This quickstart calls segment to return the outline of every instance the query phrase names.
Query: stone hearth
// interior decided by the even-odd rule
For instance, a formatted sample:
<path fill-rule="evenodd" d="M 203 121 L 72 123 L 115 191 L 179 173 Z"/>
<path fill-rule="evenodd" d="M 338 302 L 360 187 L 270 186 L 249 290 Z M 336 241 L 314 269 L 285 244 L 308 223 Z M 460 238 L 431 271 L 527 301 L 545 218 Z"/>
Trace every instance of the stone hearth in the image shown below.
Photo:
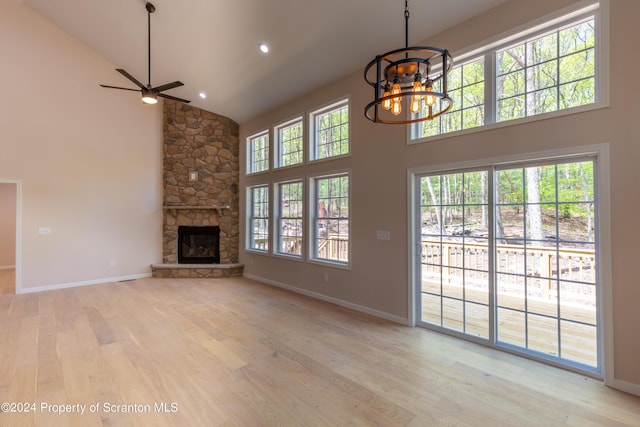
<path fill-rule="evenodd" d="M 242 276 L 242 266 L 238 264 L 239 254 L 239 148 L 238 125 L 230 119 L 178 102 L 164 100 L 164 140 L 163 179 L 164 183 L 163 210 L 163 263 L 152 265 L 153 277 L 221 277 Z M 220 226 L 220 264 L 178 264 L 178 226 Z"/>
<path fill-rule="evenodd" d="M 173 263 L 171 264 L 156 264 L 152 265 L 153 273 L 153 277 L 164 278 L 218 278 L 242 276 L 243 268 L 243 264 L 179 264 Z"/>

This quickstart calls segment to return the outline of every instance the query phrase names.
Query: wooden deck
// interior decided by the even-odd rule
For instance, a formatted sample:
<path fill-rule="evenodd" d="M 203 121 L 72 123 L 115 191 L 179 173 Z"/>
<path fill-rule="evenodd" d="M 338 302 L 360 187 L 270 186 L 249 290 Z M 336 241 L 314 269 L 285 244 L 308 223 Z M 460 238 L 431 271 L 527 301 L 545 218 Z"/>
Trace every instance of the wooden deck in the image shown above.
<path fill-rule="evenodd" d="M 519 312 L 525 310 L 525 297 L 506 293 L 499 293 L 497 297 L 499 306 L 497 315 L 498 337 L 501 342 L 518 346 L 556 357 L 560 354 L 562 358 L 590 366 L 597 366 L 597 329 L 577 322 L 596 324 L 596 312 L 595 307 L 577 304 L 562 304 L 560 308 L 560 317 L 571 321 L 561 321 L 560 332 L 561 349 L 558 348 L 558 321 L 547 316 L 558 317 L 558 304 L 554 300 L 528 297 L 526 309 L 529 313 L 526 322 L 524 314 Z M 487 293 L 470 287 L 464 291 L 464 296 L 468 302 L 463 307 L 463 303 L 455 299 L 463 299 L 463 287 L 448 283 L 442 289 L 442 294 L 448 298 L 443 298 L 442 321 L 444 327 L 484 338 L 489 337 L 489 314 Z M 440 298 L 423 294 L 422 303 L 422 320 L 440 325 Z M 440 284 L 423 280 L 423 291 L 440 294 Z M 528 342 L 525 340 L 528 332 Z"/>

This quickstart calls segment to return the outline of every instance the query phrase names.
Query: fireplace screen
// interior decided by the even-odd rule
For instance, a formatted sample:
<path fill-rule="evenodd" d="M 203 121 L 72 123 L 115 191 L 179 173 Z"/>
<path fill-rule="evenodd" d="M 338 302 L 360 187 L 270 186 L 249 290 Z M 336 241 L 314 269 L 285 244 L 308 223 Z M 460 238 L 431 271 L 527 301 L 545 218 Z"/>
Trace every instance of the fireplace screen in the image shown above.
<path fill-rule="evenodd" d="M 185 264 L 195 264 L 220 263 L 219 242 L 220 227 L 216 226 L 179 226 L 178 231 L 178 263 Z"/>

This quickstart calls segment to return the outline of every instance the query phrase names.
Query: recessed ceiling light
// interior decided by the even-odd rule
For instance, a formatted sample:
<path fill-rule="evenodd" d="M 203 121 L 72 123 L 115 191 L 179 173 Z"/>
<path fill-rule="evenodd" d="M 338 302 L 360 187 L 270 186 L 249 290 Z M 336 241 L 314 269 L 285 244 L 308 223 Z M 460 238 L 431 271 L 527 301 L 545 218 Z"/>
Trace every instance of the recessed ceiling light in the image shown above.
<path fill-rule="evenodd" d="M 199 93 L 200 98 L 205 99 L 206 99 L 207 96 L 206 93 L 202 92 Z"/>
<path fill-rule="evenodd" d="M 259 46 L 260 51 L 263 53 L 269 53 L 269 46 L 265 43 L 261 43 Z"/>

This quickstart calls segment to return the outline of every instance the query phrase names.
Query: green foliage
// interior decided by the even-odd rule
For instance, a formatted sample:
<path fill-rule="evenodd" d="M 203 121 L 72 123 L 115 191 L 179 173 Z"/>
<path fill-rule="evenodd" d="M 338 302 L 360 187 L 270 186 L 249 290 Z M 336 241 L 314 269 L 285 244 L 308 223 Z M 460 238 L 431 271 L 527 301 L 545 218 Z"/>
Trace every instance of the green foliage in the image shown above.
<path fill-rule="evenodd" d="M 265 186 L 252 187 L 251 192 L 253 211 L 253 217 L 260 218 L 267 218 L 269 215 L 269 187 L 265 185 Z"/>
<path fill-rule="evenodd" d="M 302 181 L 297 181 L 293 182 L 285 183 L 279 185 L 280 201 L 280 217 L 287 218 L 302 218 L 303 214 L 303 185 Z"/>
<path fill-rule="evenodd" d="M 593 103 L 595 99 L 595 34 L 594 21 L 590 20 L 496 53 L 496 60 L 498 77 L 496 81 L 497 109 L 498 122 L 522 117 L 546 113 L 566 108 Z"/>
<path fill-rule="evenodd" d="M 302 120 L 291 125 L 279 129 L 280 157 L 280 162 L 279 166 L 282 167 L 303 163 L 303 127 Z"/>
<path fill-rule="evenodd" d="M 268 170 L 269 166 L 269 139 L 267 134 L 250 139 L 250 152 L 251 158 L 250 165 L 250 169 L 252 173 Z"/>
<path fill-rule="evenodd" d="M 501 122 L 588 104 L 595 102 L 595 21 L 590 19 L 585 21 L 520 44 L 495 52 L 495 69 L 496 121 Z M 485 99 L 485 70 L 484 57 L 471 62 L 454 67 L 448 77 L 448 93 L 453 102 L 453 107 L 449 112 L 439 118 L 418 124 L 418 137 L 427 137 L 484 125 Z M 428 107 L 423 105 L 421 116 L 428 116 Z M 437 81 L 433 90 L 441 92 L 441 84 Z M 432 109 L 433 113 L 439 112 L 441 107 L 438 103 Z"/>
<path fill-rule="evenodd" d="M 315 127 L 316 125 L 316 158 L 319 159 L 348 154 L 349 150 L 349 115 L 348 106 L 342 106 L 326 113 L 316 116 Z"/>
<path fill-rule="evenodd" d="M 453 102 L 453 107 L 448 113 L 436 119 L 422 123 L 420 136 L 424 137 L 476 127 L 484 124 L 484 102 L 485 98 L 484 69 L 484 61 L 482 58 L 454 67 L 448 75 L 448 94 Z M 437 92 L 442 92 L 441 82 L 437 81 L 432 89 Z M 428 106 L 423 104 L 421 115 L 428 115 Z M 438 102 L 434 107 L 433 112 L 439 112 L 441 107 Z"/>
<path fill-rule="evenodd" d="M 349 218 L 349 177 L 345 175 L 336 176 L 317 179 L 316 183 L 317 187 L 316 189 L 319 208 L 324 209 L 323 216 L 331 218 Z"/>
<path fill-rule="evenodd" d="M 511 212 L 518 213 L 523 212 L 528 203 L 540 204 L 545 212 L 555 217 L 556 205 L 560 219 L 579 218 L 586 218 L 594 202 L 594 164 L 590 161 L 552 164 L 534 167 L 539 168 L 538 189 L 540 200 L 532 203 L 527 197 L 526 167 L 495 171 L 496 203 Z M 485 171 L 426 176 L 421 181 L 421 205 L 428 210 L 438 207 L 460 214 L 463 207 L 486 205 L 488 200 L 488 178 Z"/>

